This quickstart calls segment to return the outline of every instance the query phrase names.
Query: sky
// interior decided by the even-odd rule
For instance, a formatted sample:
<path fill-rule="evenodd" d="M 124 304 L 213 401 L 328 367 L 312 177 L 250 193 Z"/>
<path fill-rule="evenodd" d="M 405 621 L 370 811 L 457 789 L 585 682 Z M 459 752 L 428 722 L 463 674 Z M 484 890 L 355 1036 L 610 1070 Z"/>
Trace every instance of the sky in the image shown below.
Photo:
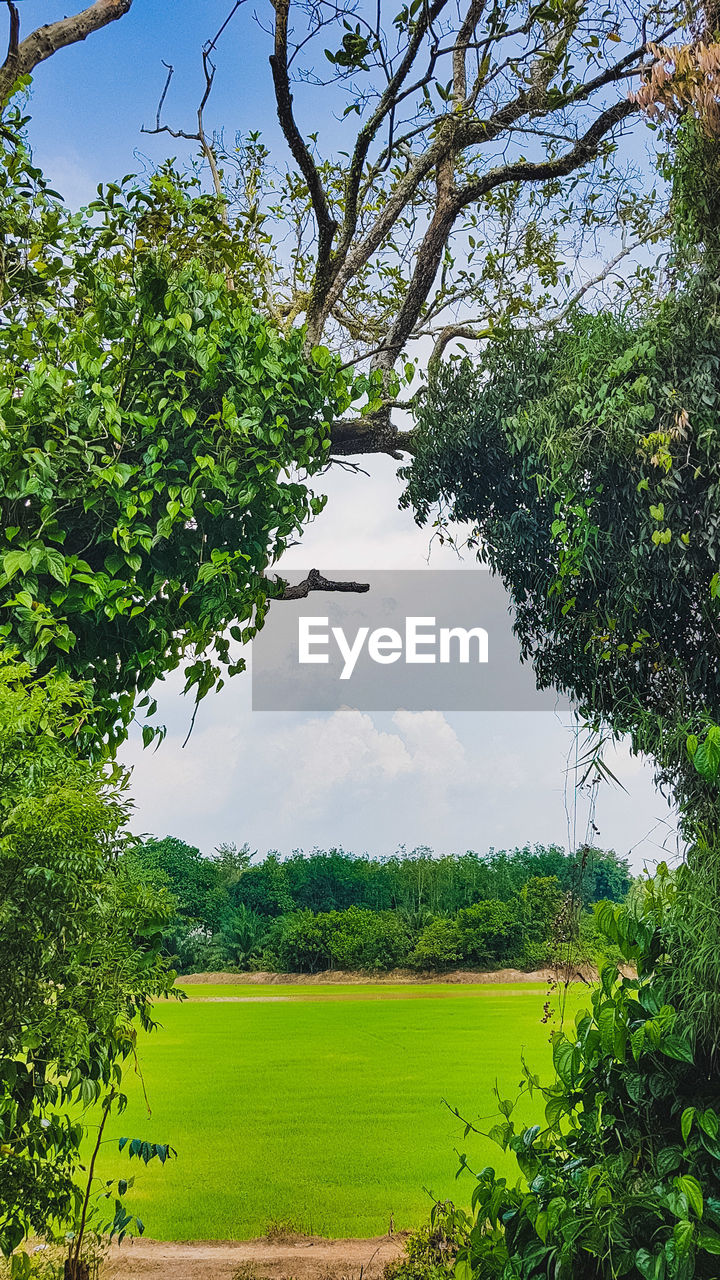
<path fill-rule="evenodd" d="M 133 826 L 138 833 L 173 834 L 210 853 L 221 842 L 247 843 L 258 852 L 337 847 L 378 856 L 426 845 L 441 853 L 554 842 L 570 848 L 587 835 L 591 799 L 587 793 L 576 794 L 570 767 L 577 737 L 569 712 L 361 712 L 350 705 L 329 713 L 251 711 L 249 673 L 245 671 L 201 704 L 191 737 L 183 748 L 193 708 L 181 695 L 182 678 L 175 674 L 158 687 L 159 717 L 169 731 L 159 749 L 144 750 L 134 734 L 121 756 L 132 770 Z M 161 59 L 176 67 L 164 118 L 176 127 L 190 129 L 202 84 L 199 50 L 227 14 L 228 0 L 136 0 L 129 15 L 81 44 L 58 54 L 37 69 L 30 104 L 30 137 L 37 162 L 73 207 L 92 198 L 96 185 L 161 161 L 168 153 L 183 156 L 178 143 L 141 134 L 141 126 L 152 125 L 165 74 Z M 353 577 L 374 569 L 458 568 L 455 552 L 430 544 L 429 537 L 397 503 L 402 489 L 394 460 L 383 457 L 362 460 L 367 476 L 335 468 L 315 486 L 328 493 L 328 506 L 279 566 L 288 569 L 346 570 Z M 673 812 L 653 784 L 651 767 L 620 742 L 605 758 L 623 787 L 599 786 L 593 807 L 596 843 L 629 858 L 635 870 L 678 852 Z M 218 72 L 207 121 L 210 127 L 244 131 L 260 127 L 269 146 L 282 147 L 270 90 L 267 34 L 242 14 L 243 21 L 229 26 L 218 54 Z M 20 0 L 23 31 L 68 12 L 68 0 Z"/>

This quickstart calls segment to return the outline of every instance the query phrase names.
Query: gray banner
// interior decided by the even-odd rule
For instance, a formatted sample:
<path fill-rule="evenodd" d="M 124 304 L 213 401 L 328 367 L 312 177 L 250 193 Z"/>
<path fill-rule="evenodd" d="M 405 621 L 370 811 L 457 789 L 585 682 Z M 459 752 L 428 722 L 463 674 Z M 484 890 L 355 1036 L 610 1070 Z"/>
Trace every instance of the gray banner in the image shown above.
<path fill-rule="evenodd" d="M 531 666 L 521 663 L 519 644 L 513 633 L 508 597 L 500 581 L 481 568 L 454 571 L 322 571 L 325 578 L 370 584 L 365 594 L 313 592 L 304 599 L 272 603 L 263 629 L 252 642 L 252 704 L 255 711 L 300 711 L 331 710 L 346 706 L 368 711 L 421 710 L 522 711 L 567 709 L 568 702 L 554 691 L 537 691 Z M 307 577 L 305 572 L 283 573 L 291 586 Z"/>

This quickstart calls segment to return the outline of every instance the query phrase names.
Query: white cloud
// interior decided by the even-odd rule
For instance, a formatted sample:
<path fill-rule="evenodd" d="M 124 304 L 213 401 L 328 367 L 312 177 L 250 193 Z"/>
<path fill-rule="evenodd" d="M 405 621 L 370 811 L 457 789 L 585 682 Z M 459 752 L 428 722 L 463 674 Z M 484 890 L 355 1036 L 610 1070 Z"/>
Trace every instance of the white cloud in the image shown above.
<path fill-rule="evenodd" d="M 467 767 L 464 748 L 442 713 L 397 711 L 392 717 L 398 732 L 389 732 L 378 728 L 369 714 L 347 707 L 336 711 L 326 718 L 315 717 L 281 730 L 269 738 L 267 750 L 288 782 L 283 798 L 283 810 L 297 814 L 299 806 L 306 818 L 334 801 L 347 790 L 384 789 L 400 780 L 419 779 L 437 793 L 466 775 Z"/>

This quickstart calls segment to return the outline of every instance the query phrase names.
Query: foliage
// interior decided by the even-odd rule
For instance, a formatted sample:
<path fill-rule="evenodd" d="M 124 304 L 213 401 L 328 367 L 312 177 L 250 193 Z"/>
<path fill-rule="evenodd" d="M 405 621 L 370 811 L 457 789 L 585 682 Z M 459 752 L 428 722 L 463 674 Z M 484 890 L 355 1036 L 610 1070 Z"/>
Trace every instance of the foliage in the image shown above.
<path fill-rule="evenodd" d="M 530 5 L 520 21 L 511 0 L 495 0 L 490 6 L 406 3 L 393 11 L 359 12 L 354 4 L 322 2 L 310 11 L 290 0 L 279 0 L 270 61 L 279 122 L 294 164 L 288 173 L 257 132 L 236 139 L 234 148 L 220 146 L 218 165 L 231 219 L 251 220 L 260 232 L 293 245 L 290 254 L 268 252 L 268 269 L 258 277 L 268 309 L 291 318 L 304 313 L 313 343 L 324 333 L 370 362 L 370 412 L 335 436 L 343 453 L 404 446 L 388 419 L 402 385 L 412 382 L 416 361 L 407 359 L 408 342 L 431 338 L 437 356 L 453 338 L 476 342 L 517 316 L 536 318 L 563 307 L 581 285 L 583 260 L 622 224 L 627 253 L 653 233 L 653 193 L 637 190 L 625 167 L 614 162 L 621 126 L 640 110 L 626 95 L 624 78 L 645 64 L 647 41 L 684 29 L 688 12 L 680 5 L 661 3 L 648 14 L 641 4 L 627 4 L 622 19 L 596 0 Z M 342 123 L 342 140 L 323 129 L 325 110 L 330 102 Z M 312 133 L 303 135 L 301 119 L 313 120 Z M 241 8 L 236 21 L 250 20 Z"/>
<path fill-rule="evenodd" d="M 222 846 L 210 858 L 175 837 L 144 840 L 127 855 L 146 882 L 171 891 L 177 911 L 164 932 L 162 948 L 181 972 L 252 968 L 312 972 L 327 968 L 391 968 L 398 964 L 442 970 L 459 962 L 487 967 L 504 964 L 533 969 L 552 961 L 554 923 L 567 894 L 583 909 L 604 892 L 622 900 L 631 884 L 626 863 L 612 852 L 589 850 L 579 860 L 552 846 L 435 858 L 427 848 L 381 860 L 353 856 L 339 849 L 280 859 L 274 854 L 253 863 L 248 847 Z M 591 963 L 596 959 L 591 936 L 581 957 Z M 472 904 L 492 902 L 493 906 L 477 911 Z"/>
<path fill-rule="evenodd" d="M 456 920 L 450 917 L 438 916 L 431 919 L 420 932 L 414 948 L 409 957 L 410 965 L 420 970 L 441 970 L 455 967 L 461 958 L 461 937 Z"/>
<path fill-rule="evenodd" d="M 187 925 L 200 923 L 211 929 L 217 924 L 222 897 L 218 862 L 201 856 L 200 849 L 174 837 L 168 836 L 161 840 L 147 839 L 129 853 L 129 857 L 137 863 L 139 873 L 150 882 L 168 889 L 175 900 L 178 918 Z"/>
<path fill-rule="evenodd" d="M 428 1223 L 416 1232 L 412 1232 L 405 1241 L 402 1255 L 386 1264 L 383 1274 L 383 1280 L 443 1280 L 453 1276 L 458 1252 L 462 1247 L 467 1245 L 469 1232 L 472 1222 L 468 1214 L 448 1201 L 437 1201 L 433 1206 Z"/>
<path fill-rule="evenodd" d="M 375 909 L 455 914 L 460 909 L 482 899 L 494 897 L 505 899 L 519 892 L 532 877 L 556 877 L 562 891 L 573 889 L 584 904 L 606 898 L 623 901 L 631 884 L 628 862 L 611 851 L 589 850 L 584 864 L 556 845 L 534 845 L 507 851 L 492 849 L 483 854 L 471 851 L 441 856 L 424 847 L 378 859 L 354 855 L 339 849 L 294 854 L 279 861 L 273 854 L 260 861 L 253 861 L 231 887 L 232 899 L 268 916 L 279 915 L 293 906 L 318 912 L 343 909 L 354 904 Z"/>
<path fill-rule="evenodd" d="M 630 735 L 633 748 L 654 755 L 660 779 L 673 788 L 691 844 L 686 864 L 672 877 L 665 868 L 623 907 L 597 907 L 598 925 L 638 977 L 623 976 L 611 962 L 603 965 L 590 1012 L 578 1015 L 574 1032 L 554 1035 L 555 1082 L 544 1093 L 546 1124 L 517 1129 L 511 1101 L 500 1098 L 501 1119 L 491 1135 L 516 1157 L 523 1179 L 513 1187 L 487 1167 L 477 1176 L 473 1199 L 477 1220 L 457 1269 L 458 1277 L 667 1278 L 716 1277 L 720 1252 L 720 1098 L 717 1081 L 717 918 L 720 748 L 717 625 L 720 532 L 717 419 L 720 363 L 717 275 L 717 146 L 686 121 L 665 161 L 674 180 L 674 240 L 663 294 L 625 312 L 574 313 L 542 342 L 530 330 L 510 332 L 487 350 L 474 370 L 467 361 L 441 372 L 426 404 L 416 464 L 408 473 L 407 499 L 423 522 L 438 503 L 441 537 L 451 519 L 472 523 L 471 541 L 510 588 L 523 655 L 532 660 L 540 683 L 569 691 L 593 726 Z M 527 1091 L 539 1090 L 539 1078 L 524 1070 Z"/>
<path fill-rule="evenodd" d="M 402 963 L 407 955 L 409 940 L 402 921 L 393 912 L 376 912 L 353 906 L 342 912 L 319 913 L 315 916 L 310 910 L 293 913 L 281 919 L 275 934 L 268 939 L 269 950 L 274 954 L 279 969 L 313 973 L 326 968 L 371 970 L 376 969 L 391 969 Z"/>
<path fill-rule="evenodd" d="M 265 572 L 320 506 L 303 479 L 324 464 L 329 443 L 327 423 L 347 398 L 337 361 L 322 347 L 303 359 L 301 329 L 284 334 L 254 309 L 242 286 L 242 243 L 228 241 L 217 204 L 167 167 L 143 189 L 131 178 L 101 189 L 87 211 L 70 215 L 30 159 L 17 116 L 1 141 L 0 218 L 7 246 L 0 275 L 4 321 L 0 335 L 1 636 L 38 669 L 67 668 L 75 678 L 92 680 L 100 728 L 116 737 L 124 732 L 136 703 L 154 713 L 150 685 L 189 657 L 185 684 L 200 697 L 222 684 L 222 668 L 237 672 L 245 666 L 231 644 L 248 640 L 262 623 L 270 599 L 278 590 Z"/>
<path fill-rule="evenodd" d="M 76 1181 L 84 1128 L 82 1109 L 96 1102 L 123 1106 L 120 1089 L 123 1061 L 135 1055 L 136 1026 L 152 1027 L 152 999 L 169 992 L 174 977 L 159 956 L 161 932 L 173 909 L 166 896 L 140 884 L 118 855 L 124 843 L 127 804 L 122 795 L 123 777 L 118 771 L 110 774 L 78 757 L 74 739 L 89 713 L 80 688 L 65 676 L 34 677 L 27 665 L 7 657 L 0 662 L 0 953 L 4 959 L 0 972 L 0 1253 L 9 1254 L 29 1230 L 40 1234 L 58 1220 L 69 1220 L 80 1206 L 81 1194 Z"/>
<path fill-rule="evenodd" d="M 456 920 L 463 957 L 486 967 L 491 960 L 507 961 L 518 954 L 521 944 L 522 927 L 515 903 L 491 899 L 487 899 L 459 911 Z"/>
<path fill-rule="evenodd" d="M 574 1031 L 558 1031 L 553 1036 L 554 1085 L 542 1089 L 538 1078 L 525 1068 L 524 1088 L 543 1093 L 546 1122 L 518 1129 L 513 1118 L 514 1103 L 500 1100 L 501 1117 L 490 1136 L 516 1157 L 523 1179 L 513 1187 L 486 1167 L 477 1176 L 472 1198 L 476 1222 L 456 1272 L 460 1277 L 585 1276 L 589 1280 L 610 1276 L 652 1279 L 715 1277 L 720 1246 L 720 1185 L 717 1174 L 720 1103 L 716 1079 L 693 1053 L 692 1044 L 674 1008 L 664 998 L 666 971 L 676 947 L 673 922 L 686 891 L 684 874 L 677 881 L 662 864 L 632 906 L 597 905 L 600 927 L 629 964 L 637 966 L 637 977 L 621 977 L 617 967 L 607 963 L 592 996 L 592 1010 L 577 1013 Z"/>
<path fill-rule="evenodd" d="M 543 942 L 551 935 L 553 926 L 559 915 L 563 904 L 563 898 L 557 876 L 534 876 L 527 880 L 522 888 L 520 896 L 524 930 L 529 940 Z"/>
<path fill-rule="evenodd" d="M 418 447 L 405 498 L 423 523 L 435 512 L 442 532 L 452 520 L 471 524 L 470 543 L 505 581 L 514 602 L 516 632 L 541 684 L 569 691 L 591 722 L 631 735 L 634 748 L 655 755 L 662 781 L 672 786 L 689 819 L 715 824 L 715 792 L 693 767 L 685 747 L 688 732 L 702 733 L 720 714 L 717 631 L 720 571 L 719 438 L 720 357 L 717 260 L 712 238 L 697 244 L 697 217 L 708 227 L 711 212 L 692 203 L 703 184 L 697 176 L 687 183 L 699 150 L 687 133 L 676 169 L 676 237 L 666 295 L 635 311 L 575 314 L 543 338 L 529 329 L 509 331 L 486 348 L 479 363 L 448 364 L 438 375 L 421 412 Z M 713 217 L 717 218 L 717 145 L 700 150 L 715 192 Z M 690 201 L 696 222 L 686 217 Z"/>

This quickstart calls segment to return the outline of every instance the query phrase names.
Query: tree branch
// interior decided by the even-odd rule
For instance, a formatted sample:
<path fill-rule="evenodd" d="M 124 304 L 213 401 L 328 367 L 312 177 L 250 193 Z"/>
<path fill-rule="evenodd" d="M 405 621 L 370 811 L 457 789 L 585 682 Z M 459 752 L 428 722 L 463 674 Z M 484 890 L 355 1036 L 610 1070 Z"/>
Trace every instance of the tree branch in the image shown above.
<path fill-rule="evenodd" d="M 360 454 L 387 454 L 400 462 L 404 453 L 412 453 L 414 449 L 414 431 L 399 431 L 392 423 L 390 414 L 392 406 L 388 405 L 381 410 L 364 418 L 335 420 L 331 427 L 331 457 L 344 457 Z"/>
<path fill-rule="evenodd" d="M 275 36 L 274 53 L 269 57 L 275 91 L 278 119 L 292 155 L 306 181 L 318 229 L 317 263 L 312 294 L 308 308 L 308 326 L 312 330 L 312 318 L 317 309 L 318 301 L 327 291 L 330 257 L 337 224 L 332 214 L 320 176 L 310 151 L 298 128 L 294 117 L 288 70 L 288 21 L 290 0 L 275 0 Z"/>
<path fill-rule="evenodd" d="M 289 601 L 307 598 L 310 591 L 367 593 L 370 588 L 369 584 L 352 581 L 338 581 L 328 579 L 322 576 L 318 570 L 312 569 L 308 574 L 307 578 L 295 585 L 284 584 L 284 590 L 276 599 L 284 601 Z M 278 585 L 282 583 L 283 579 L 274 579 Z"/>
<path fill-rule="evenodd" d="M 383 93 L 373 114 L 358 133 L 345 184 L 345 210 L 341 239 L 337 254 L 339 260 L 343 262 L 351 243 L 357 226 L 358 197 L 364 164 L 371 144 L 386 117 L 397 105 L 399 92 L 412 67 L 427 32 L 449 0 L 433 0 L 433 4 L 421 13 L 405 54 Z"/>
<path fill-rule="evenodd" d="M 469 205 L 474 204 L 497 187 L 512 183 L 536 183 L 566 176 L 596 158 L 603 140 L 615 126 L 640 108 L 629 99 L 622 99 L 600 114 L 591 126 L 565 154 L 554 159 L 536 162 L 521 160 L 492 168 L 481 178 L 462 187 L 444 199 L 439 196 L 435 211 L 417 254 L 414 268 L 401 307 L 388 335 L 383 353 L 374 360 L 375 367 L 391 369 L 412 332 L 434 281 L 446 241 L 459 214 Z"/>
<path fill-rule="evenodd" d="M 125 15 L 131 8 L 132 0 L 98 0 L 83 11 L 38 28 L 19 43 L 19 19 L 15 5 L 7 0 L 10 16 L 11 30 L 8 54 L 0 69 L 0 102 L 6 102 L 19 78 L 30 74 L 37 65 L 51 56 L 60 49 L 84 40 L 91 34 Z"/>
<path fill-rule="evenodd" d="M 453 81 L 453 97 L 456 105 L 459 109 L 464 105 L 467 95 L 467 71 L 466 62 L 469 45 L 485 8 L 486 0 L 471 0 L 459 32 L 457 42 L 452 53 Z"/>
<path fill-rule="evenodd" d="M 637 104 L 626 98 L 620 100 L 601 113 L 588 129 L 567 153 L 554 159 L 536 162 L 522 160 L 493 168 L 481 178 L 459 189 L 455 198 L 456 217 L 466 206 L 475 202 L 500 185 L 513 182 L 541 182 L 568 175 L 597 156 L 602 141 L 613 128 L 639 109 Z"/>
<path fill-rule="evenodd" d="M 429 358 L 427 367 L 429 376 L 437 369 L 446 348 L 452 341 L 462 338 L 471 341 L 480 341 L 491 333 L 491 329 L 475 329 L 466 324 L 447 324 L 436 337 L 432 352 Z"/>

